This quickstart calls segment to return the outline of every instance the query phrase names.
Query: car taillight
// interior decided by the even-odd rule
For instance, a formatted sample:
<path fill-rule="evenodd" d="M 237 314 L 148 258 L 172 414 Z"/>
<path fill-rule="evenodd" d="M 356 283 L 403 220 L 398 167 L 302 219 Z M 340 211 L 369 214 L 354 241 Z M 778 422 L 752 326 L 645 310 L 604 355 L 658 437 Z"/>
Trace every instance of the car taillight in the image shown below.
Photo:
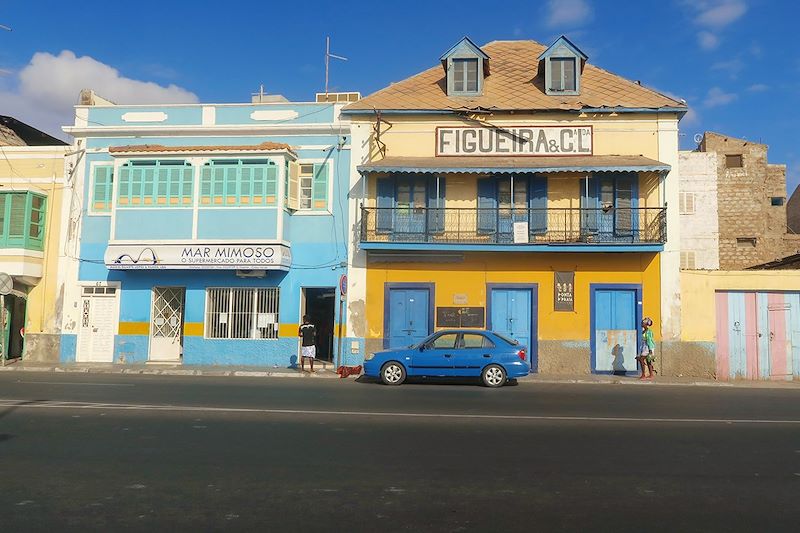
<path fill-rule="evenodd" d="M 522 349 L 518 351 L 517 354 L 520 359 L 524 361 L 526 358 L 526 351 L 523 349 Z"/>

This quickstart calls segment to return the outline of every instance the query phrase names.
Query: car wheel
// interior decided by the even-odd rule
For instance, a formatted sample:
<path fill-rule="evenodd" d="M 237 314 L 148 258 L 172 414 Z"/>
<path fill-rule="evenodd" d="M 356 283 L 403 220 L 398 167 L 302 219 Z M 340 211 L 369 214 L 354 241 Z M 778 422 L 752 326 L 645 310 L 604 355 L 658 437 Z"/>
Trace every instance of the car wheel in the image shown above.
<path fill-rule="evenodd" d="M 506 371 L 501 366 L 493 364 L 484 368 L 481 374 L 482 380 L 485 386 L 493 388 L 499 387 L 505 384 L 507 379 Z"/>
<path fill-rule="evenodd" d="M 390 361 L 383 365 L 380 374 L 382 382 L 386 385 L 399 385 L 403 383 L 406 377 L 406 371 L 402 364 L 395 361 Z"/>

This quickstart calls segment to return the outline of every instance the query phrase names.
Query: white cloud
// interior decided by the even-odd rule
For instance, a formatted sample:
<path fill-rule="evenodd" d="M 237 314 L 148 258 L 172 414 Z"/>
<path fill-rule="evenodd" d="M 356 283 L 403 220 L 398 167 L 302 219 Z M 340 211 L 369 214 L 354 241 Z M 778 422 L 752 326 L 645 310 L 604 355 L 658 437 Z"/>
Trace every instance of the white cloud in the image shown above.
<path fill-rule="evenodd" d="M 547 26 L 551 28 L 577 27 L 589 21 L 592 16 L 592 9 L 586 0 L 548 0 L 546 8 L 547 12 L 546 19 Z"/>
<path fill-rule="evenodd" d="M 747 4 L 742 0 L 714 0 L 710 1 L 701 1 L 694 4 L 698 12 L 695 22 L 700 25 L 713 28 L 721 29 L 739 19 L 747 10 Z"/>
<path fill-rule="evenodd" d="M 712 50 L 718 47 L 720 40 L 719 34 L 723 29 L 742 17 L 747 11 L 748 7 L 745 0 L 682 0 L 681 3 L 691 12 L 692 22 L 701 28 L 697 35 L 700 47 L 705 50 Z"/>
<path fill-rule="evenodd" d="M 761 83 L 751 85 L 746 89 L 750 92 L 763 92 L 769 90 L 769 86 L 765 84 Z"/>
<path fill-rule="evenodd" d="M 697 34 L 699 43 L 701 48 L 705 50 L 712 50 L 718 47 L 720 41 L 718 36 L 710 32 L 706 31 L 702 31 Z"/>
<path fill-rule="evenodd" d="M 698 113 L 694 108 L 690 107 L 686 113 L 683 117 L 680 122 L 680 127 L 687 128 L 695 126 L 700 123 L 700 117 Z"/>
<path fill-rule="evenodd" d="M 719 70 L 727 72 L 731 78 L 737 78 L 739 74 L 743 69 L 745 65 L 742 60 L 738 58 L 736 58 L 726 61 L 722 61 L 712 64 L 711 69 L 714 70 Z"/>
<path fill-rule="evenodd" d="M 63 138 L 60 127 L 74 122 L 73 106 L 77 103 L 80 91 L 85 88 L 94 89 L 99 95 L 120 104 L 190 103 L 199 101 L 195 94 L 173 84 L 165 87 L 152 82 L 136 80 L 122 76 L 118 70 L 88 56 L 77 57 L 72 51 L 64 50 L 58 56 L 44 52 L 38 52 L 10 83 L 0 87 L 0 114 L 11 115 L 33 126 Z"/>
<path fill-rule="evenodd" d="M 729 104 L 737 99 L 737 95 L 733 93 L 727 93 L 718 87 L 714 87 L 709 90 L 704 102 L 705 107 L 711 108 L 712 107 L 723 106 Z"/>

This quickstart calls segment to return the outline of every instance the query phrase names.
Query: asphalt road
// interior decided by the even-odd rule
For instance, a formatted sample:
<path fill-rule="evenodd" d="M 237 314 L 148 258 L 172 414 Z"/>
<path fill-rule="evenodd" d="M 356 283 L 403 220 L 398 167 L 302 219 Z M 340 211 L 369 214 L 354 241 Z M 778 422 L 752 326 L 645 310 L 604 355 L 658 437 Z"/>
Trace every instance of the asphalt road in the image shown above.
<path fill-rule="evenodd" d="M 522 383 L 493 391 L 468 383 L 423 383 L 392 387 L 351 381 L 266 378 L 231 378 L 17 373 L 0 374 L 0 531 L 171 531 L 250 530 L 269 531 L 796 531 L 800 518 L 800 389 L 771 389 Z"/>

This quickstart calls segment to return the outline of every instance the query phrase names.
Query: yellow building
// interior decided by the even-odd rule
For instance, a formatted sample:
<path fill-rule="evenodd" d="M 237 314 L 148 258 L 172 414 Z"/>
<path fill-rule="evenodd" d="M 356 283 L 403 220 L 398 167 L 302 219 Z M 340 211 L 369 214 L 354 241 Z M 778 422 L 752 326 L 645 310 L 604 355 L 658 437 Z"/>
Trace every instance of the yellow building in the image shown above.
<path fill-rule="evenodd" d="M 355 245 L 350 248 L 348 299 L 348 336 L 364 339 L 367 352 L 413 344 L 441 327 L 486 328 L 511 336 L 529 347 L 534 372 L 635 373 L 640 321 L 646 315 L 654 320 L 657 341 L 676 342 L 680 331 L 677 210 L 666 207 L 677 204 L 678 121 L 688 108 L 680 102 L 592 65 L 584 53 L 563 36 L 548 48 L 532 41 L 495 41 L 480 48 L 466 37 L 440 57 L 441 64 L 377 92 L 344 109 L 352 124 L 351 220 L 357 221 Z"/>
<path fill-rule="evenodd" d="M 0 115 L 0 272 L 7 274 L 13 282 L 4 296 L 2 347 L 4 358 L 9 359 L 24 356 L 25 360 L 57 361 L 60 318 L 60 303 L 58 285 L 59 244 L 61 240 L 63 200 L 65 188 L 64 160 L 68 147 L 65 143 L 11 117 Z"/>

